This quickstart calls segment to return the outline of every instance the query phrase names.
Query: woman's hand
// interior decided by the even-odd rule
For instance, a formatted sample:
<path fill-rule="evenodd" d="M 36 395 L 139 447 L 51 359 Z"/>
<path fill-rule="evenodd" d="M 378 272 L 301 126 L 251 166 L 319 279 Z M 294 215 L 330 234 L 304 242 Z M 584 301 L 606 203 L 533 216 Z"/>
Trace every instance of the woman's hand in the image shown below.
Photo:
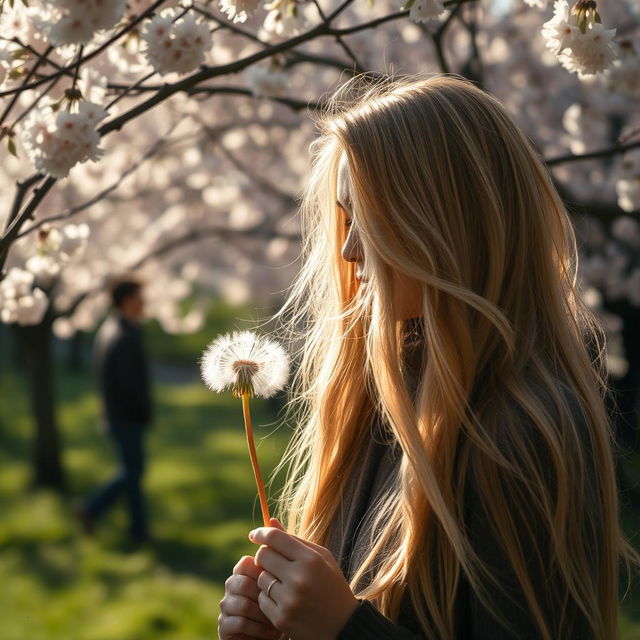
<path fill-rule="evenodd" d="M 251 640 L 260 639 L 273 640 L 279 638 L 280 634 L 274 627 L 258 606 L 258 597 L 261 592 L 257 580 L 261 570 L 257 568 L 253 558 L 249 556 L 243 556 L 234 567 L 232 575 L 225 581 L 225 594 L 220 603 L 220 614 L 218 618 L 218 634 L 220 640 Z"/>
<path fill-rule="evenodd" d="M 272 519 L 271 523 L 276 526 L 259 528 L 248 534 L 251 541 L 262 545 L 256 553 L 255 562 L 262 570 L 256 583 L 260 589 L 258 600 L 259 607 L 275 627 L 293 640 L 335 640 L 340 631 L 359 604 L 352 592 L 331 552 L 323 547 L 286 533 L 277 520 Z"/>

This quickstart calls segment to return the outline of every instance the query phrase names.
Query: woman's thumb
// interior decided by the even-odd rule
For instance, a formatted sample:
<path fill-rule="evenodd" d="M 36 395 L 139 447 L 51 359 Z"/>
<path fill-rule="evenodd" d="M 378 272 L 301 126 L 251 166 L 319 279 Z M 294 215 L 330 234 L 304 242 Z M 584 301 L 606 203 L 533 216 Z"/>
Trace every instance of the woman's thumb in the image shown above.
<path fill-rule="evenodd" d="M 284 531 L 285 529 L 284 527 L 277 518 L 273 517 L 271 518 L 270 519 L 270 525 L 273 527 L 278 528 Z"/>

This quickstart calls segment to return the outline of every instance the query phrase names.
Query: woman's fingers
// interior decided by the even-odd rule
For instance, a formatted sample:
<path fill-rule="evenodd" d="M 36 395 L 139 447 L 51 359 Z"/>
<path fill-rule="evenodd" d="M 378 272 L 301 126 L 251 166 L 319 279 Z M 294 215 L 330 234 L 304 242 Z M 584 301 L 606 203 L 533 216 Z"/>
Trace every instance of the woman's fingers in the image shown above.
<path fill-rule="evenodd" d="M 236 564 L 233 569 L 232 573 L 235 574 L 245 575 L 256 580 L 257 580 L 261 570 L 256 566 L 254 558 L 251 556 L 242 556 Z"/>
<path fill-rule="evenodd" d="M 239 640 L 260 638 L 266 640 L 273 640 L 279 637 L 280 633 L 272 626 L 266 626 L 244 617 L 240 616 L 231 616 L 221 613 L 218 619 L 218 632 L 220 640 Z"/>
<path fill-rule="evenodd" d="M 221 602 L 220 607 L 221 612 L 228 616 L 237 616 L 244 617 L 269 627 L 271 626 L 270 621 L 260 609 L 256 601 L 243 596 L 232 594 L 227 594 Z"/>
<path fill-rule="evenodd" d="M 230 594 L 241 595 L 257 602 L 260 589 L 256 580 L 245 575 L 235 574 L 228 578 L 225 583 L 225 595 Z"/>
<path fill-rule="evenodd" d="M 281 581 L 268 571 L 262 571 L 258 579 L 258 586 L 260 587 L 261 591 L 268 595 L 272 600 L 276 601 L 278 597 L 278 592 L 282 585 Z"/>
<path fill-rule="evenodd" d="M 218 632 L 220 640 L 277 640 L 282 635 L 271 623 L 267 616 L 261 611 L 258 605 L 260 590 L 257 580 L 262 570 L 256 566 L 254 558 L 250 556 L 242 556 L 234 567 L 232 575 L 225 581 L 225 594 L 220 604 L 220 614 L 218 618 Z"/>
<path fill-rule="evenodd" d="M 268 571 L 274 575 L 274 576 L 282 579 L 288 572 L 291 562 L 281 555 L 281 554 L 266 546 L 261 546 L 256 553 L 255 562 L 257 566 Z"/>
<path fill-rule="evenodd" d="M 288 560 L 297 560 L 305 558 L 309 551 L 309 547 L 299 539 L 279 529 L 272 527 L 261 527 L 254 530 L 249 533 L 249 539 L 254 543 L 266 545 Z"/>

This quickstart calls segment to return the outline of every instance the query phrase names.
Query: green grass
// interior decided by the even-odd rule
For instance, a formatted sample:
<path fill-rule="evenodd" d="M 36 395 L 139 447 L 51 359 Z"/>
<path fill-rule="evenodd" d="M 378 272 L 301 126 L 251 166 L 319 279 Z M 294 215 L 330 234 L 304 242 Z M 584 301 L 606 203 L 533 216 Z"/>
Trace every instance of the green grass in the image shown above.
<path fill-rule="evenodd" d="M 30 433 L 32 429 L 24 379 L 19 373 L 0 372 L 2 399 L 0 433 L 0 640 L 209 640 L 216 637 L 216 620 L 224 582 L 238 558 L 254 549 L 245 536 L 260 520 L 260 511 L 247 454 L 239 402 L 228 395 L 209 393 L 200 382 L 157 386 L 157 419 L 148 439 L 149 464 L 145 482 L 155 542 L 150 547 L 132 552 L 125 544 L 126 513 L 120 505 L 100 523 L 96 539 L 81 538 L 70 515 L 72 501 L 96 489 L 112 473 L 115 463 L 108 441 L 97 429 L 97 400 L 90 375 L 61 372 L 57 380 L 59 416 L 70 489 L 66 496 L 47 491 L 27 492 Z M 266 477 L 278 462 L 289 435 L 287 426 L 276 427 L 274 414 L 264 402 L 253 403 L 260 458 Z M 621 606 L 621 640 L 640 640 L 640 591 L 637 587 Z M 640 531 L 640 513 L 627 511 L 623 521 L 629 537 Z M 627 464 L 632 481 L 640 483 L 640 459 Z"/>
<path fill-rule="evenodd" d="M 101 522 L 95 540 L 81 537 L 70 514 L 72 501 L 87 494 L 108 478 L 116 465 L 108 441 L 97 429 L 97 402 L 89 376 L 65 374 L 58 379 L 60 402 L 59 420 L 64 442 L 64 458 L 71 488 L 65 497 L 49 491 L 26 492 L 31 426 L 22 376 L 4 373 L 0 378 L 3 400 L 3 432 L 0 439 L 0 640 L 125 640 L 166 639 L 202 640 L 216 637 L 216 620 L 224 582 L 238 558 L 255 548 L 245 537 L 262 520 L 246 449 L 240 403 L 229 394 L 219 395 L 209 392 L 198 382 L 181 385 L 164 385 L 157 388 L 157 421 L 148 438 L 149 463 L 145 483 L 154 537 L 152 546 L 134 551 L 126 548 L 126 513 L 120 505 Z M 259 456 L 266 476 L 280 459 L 287 437 L 286 426 L 274 431 L 274 414 L 260 401 L 253 402 Z"/>

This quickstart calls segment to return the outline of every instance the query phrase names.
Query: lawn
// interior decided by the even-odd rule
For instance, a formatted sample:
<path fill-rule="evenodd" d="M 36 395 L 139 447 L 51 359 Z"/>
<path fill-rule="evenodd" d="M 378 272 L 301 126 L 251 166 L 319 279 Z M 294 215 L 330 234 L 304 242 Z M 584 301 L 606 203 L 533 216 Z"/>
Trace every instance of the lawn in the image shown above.
<path fill-rule="evenodd" d="M 239 402 L 230 396 L 210 393 L 197 379 L 161 382 L 156 386 L 157 420 L 149 436 L 149 462 L 146 484 L 155 542 L 142 550 L 130 550 L 124 540 L 126 521 L 123 507 L 116 508 L 102 523 L 94 540 L 81 537 L 70 515 L 72 501 L 95 489 L 112 472 L 114 461 L 107 441 L 97 428 L 97 401 L 90 376 L 61 370 L 58 377 L 59 419 L 64 441 L 64 459 L 69 478 L 69 494 L 61 496 L 49 491 L 26 492 L 31 425 L 22 375 L 5 371 L 0 377 L 2 404 L 0 421 L 0 640 L 209 640 L 216 637 L 216 618 L 225 580 L 237 558 L 253 549 L 245 534 L 260 521 L 260 512 L 246 449 Z M 257 400 L 254 408 L 259 454 L 266 476 L 279 460 L 290 432 L 286 426 L 278 425 L 274 409 Z M 640 640 L 640 608 L 637 588 L 622 607 L 622 640 Z M 640 515 L 626 511 L 625 526 L 631 535 L 640 529 Z M 640 483 L 639 464 L 629 467 Z"/>
<path fill-rule="evenodd" d="M 2 425 L 0 456 L 0 640 L 79 640 L 210 639 L 216 637 L 216 620 L 224 582 L 237 558 L 255 548 L 245 536 L 261 519 L 245 443 L 240 404 L 228 394 L 221 396 L 207 391 L 201 383 L 161 384 L 156 388 L 158 418 L 149 436 L 149 461 L 146 485 L 155 542 L 146 549 L 132 551 L 125 543 L 126 514 L 121 506 L 103 520 L 94 540 L 81 537 L 71 516 L 71 504 L 108 478 L 115 464 L 107 441 L 97 428 L 97 400 L 87 375 L 66 373 L 57 380 L 60 403 L 59 419 L 64 441 L 64 456 L 70 487 L 65 497 L 49 491 L 27 492 L 30 423 L 22 377 L 5 373 L 0 379 L 3 400 Z M 258 453 L 266 475 L 274 468 L 287 441 L 287 427 L 274 428 L 275 413 L 258 400 L 254 405 Z"/>

